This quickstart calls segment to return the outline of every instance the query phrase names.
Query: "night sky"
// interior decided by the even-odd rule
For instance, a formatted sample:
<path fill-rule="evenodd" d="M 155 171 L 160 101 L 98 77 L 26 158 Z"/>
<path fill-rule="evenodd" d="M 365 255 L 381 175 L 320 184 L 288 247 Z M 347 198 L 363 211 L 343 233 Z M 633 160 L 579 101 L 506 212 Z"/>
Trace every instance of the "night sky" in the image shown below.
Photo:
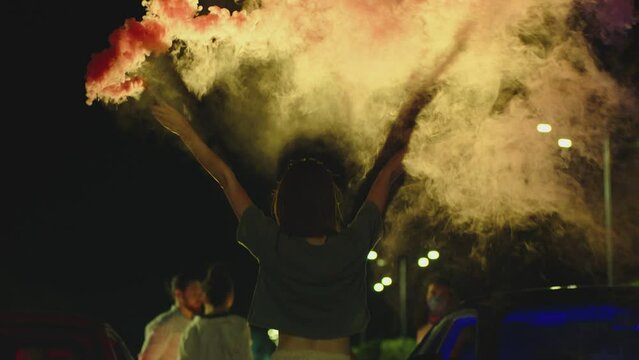
<path fill-rule="evenodd" d="M 134 355 L 140 348 L 146 322 L 169 307 L 170 301 L 164 291 L 164 281 L 181 269 L 203 270 L 208 264 L 218 260 L 231 261 L 236 283 L 236 312 L 246 315 L 258 265 L 246 250 L 236 243 L 234 236 L 237 222 L 220 189 L 189 155 L 179 147 L 177 141 L 154 126 L 127 126 L 127 121 L 100 103 L 85 105 L 84 76 L 91 54 L 107 48 L 108 35 L 130 17 L 140 18 L 144 10 L 139 1 L 118 1 L 61 4 L 17 5 L 5 39 L 5 80 L 4 151 L 4 205 L 8 223 L 3 227 L 1 259 L 3 288 L 0 305 L 4 309 L 31 309 L 75 312 L 108 321 L 124 337 Z M 255 191 L 247 180 L 248 192 Z"/>
<path fill-rule="evenodd" d="M 130 119 L 97 102 L 90 107 L 85 104 L 84 76 L 91 55 L 108 47 L 108 35 L 131 17 L 140 19 L 144 11 L 139 0 L 118 0 L 106 2 L 55 3 L 17 5 L 5 18 L 4 68 L 3 163 L 9 167 L 2 170 L 4 215 L 9 217 L 2 234 L 0 307 L 5 310 L 23 309 L 48 310 L 85 314 L 111 323 L 124 339 L 135 356 L 142 344 L 145 323 L 171 305 L 163 284 L 175 272 L 181 270 L 204 270 L 208 264 L 222 260 L 230 262 L 236 285 L 235 313 L 246 316 L 257 271 L 257 264 L 247 251 L 235 242 L 236 220 L 221 190 L 174 138 L 147 119 Z M 258 205 L 267 207 L 271 184 L 245 168 L 239 168 L 238 176 Z M 371 334 L 384 327 L 375 318 L 395 321 L 381 296 L 370 294 L 373 314 Z"/>

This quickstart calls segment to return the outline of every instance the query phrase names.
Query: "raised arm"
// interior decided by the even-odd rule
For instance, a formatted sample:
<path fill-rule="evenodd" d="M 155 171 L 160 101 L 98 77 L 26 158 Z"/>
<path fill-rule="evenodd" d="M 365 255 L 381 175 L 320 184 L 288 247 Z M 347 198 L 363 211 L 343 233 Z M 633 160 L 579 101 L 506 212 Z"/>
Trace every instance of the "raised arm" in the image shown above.
<path fill-rule="evenodd" d="M 389 167 L 395 169 L 398 164 L 390 164 L 390 158 L 395 159 L 396 154 L 407 147 L 416 124 L 416 118 L 425 106 L 429 104 L 438 90 L 439 77 L 456 61 L 458 56 L 463 50 L 471 32 L 474 26 L 474 22 L 466 22 L 458 29 L 453 46 L 446 52 L 441 55 L 431 73 L 421 77 L 419 72 L 415 73 L 411 82 L 408 86 L 411 97 L 402 106 L 397 117 L 393 123 L 390 131 L 373 167 L 366 177 L 362 189 L 366 189 L 373 180 L 367 199 L 381 205 L 380 210 L 384 211 L 388 196 L 392 196 L 393 190 L 397 188 L 391 182 L 390 186 L 386 186 L 386 180 L 389 176 L 388 172 L 392 173 L 397 170 L 383 170 Z M 384 201 L 380 201 L 382 197 L 381 193 L 385 193 Z M 402 154 L 399 158 L 403 158 Z"/>
<path fill-rule="evenodd" d="M 152 107 L 152 112 L 155 118 L 167 129 L 180 137 L 182 141 L 201 165 L 213 178 L 222 188 L 238 220 L 244 212 L 252 203 L 252 202 L 245 190 L 240 184 L 231 168 L 213 151 L 210 149 L 193 128 L 183 114 L 167 104 L 163 104 Z"/>
<path fill-rule="evenodd" d="M 391 190 L 392 186 L 399 177 L 404 172 L 402 164 L 403 159 L 406 152 L 406 148 L 403 148 L 394 155 L 391 158 L 379 172 L 374 181 L 368 193 L 366 200 L 376 205 L 381 212 L 385 210 Z"/>
<path fill-rule="evenodd" d="M 387 161 L 399 151 L 407 147 L 416 124 L 416 118 L 425 106 L 431 102 L 438 88 L 435 86 L 422 86 L 424 87 L 414 89 L 411 97 L 403 104 L 396 118 L 392 124 L 389 132 L 374 164 L 373 169 L 379 169 L 386 164 Z"/>
<path fill-rule="evenodd" d="M 364 185 L 372 183 L 366 197 L 366 201 L 374 203 L 383 212 L 385 209 L 392 192 L 394 183 L 403 173 L 402 161 L 406 152 L 409 141 L 416 125 L 416 119 L 421 111 L 432 99 L 437 89 L 436 87 L 424 87 L 415 91 L 410 99 L 403 104 L 396 119 L 393 123 L 383 146 L 378 155 L 374 165 L 367 177 Z"/>

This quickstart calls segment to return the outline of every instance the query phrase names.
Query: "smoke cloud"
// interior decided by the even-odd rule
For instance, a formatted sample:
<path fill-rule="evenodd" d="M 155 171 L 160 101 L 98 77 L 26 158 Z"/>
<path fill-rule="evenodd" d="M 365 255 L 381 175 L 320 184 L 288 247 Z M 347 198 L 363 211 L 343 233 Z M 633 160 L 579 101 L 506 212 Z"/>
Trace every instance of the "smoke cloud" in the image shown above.
<path fill-rule="evenodd" d="M 420 115 L 405 163 L 409 177 L 388 212 L 389 231 L 381 246 L 397 256 L 417 244 L 431 243 L 438 233 L 475 234 L 472 255 L 484 261 L 488 238 L 504 229 L 528 229 L 551 216 L 580 234 L 573 238 L 593 254 L 604 254 L 601 177 L 604 139 L 610 135 L 613 142 L 635 137 L 639 129 L 639 113 L 635 89 L 627 88 L 601 68 L 583 31 L 588 14 L 597 34 L 608 43 L 623 37 L 636 23 L 632 1 L 514 0 L 510 1 L 424 0 L 383 1 L 335 0 L 330 2 L 265 0 L 249 10 L 234 12 L 211 6 L 206 14 L 193 0 L 144 0 L 147 13 L 141 21 L 130 19 L 109 37 L 111 48 L 94 55 L 87 72 L 87 104 L 100 101 L 108 105 L 140 100 L 145 92 L 161 97 L 165 67 L 152 65 L 167 57 L 187 92 L 200 101 L 212 122 L 222 123 L 227 144 L 271 177 L 286 146 L 299 138 L 332 138 L 356 170 L 349 174 L 356 185 L 376 155 L 401 104 L 417 84 L 430 81 L 438 85 L 437 95 Z M 632 200 L 621 198 L 618 207 L 624 209 L 623 223 L 615 224 L 615 241 L 626 253 L 636 257 L 637 226 L 636 207 L 626 206 Z M 536 131 L 539 122 L 553 126 L 549 134 Z M 559 138 L 571 139 L 572 148 L 559 148 Z M 617 173 L 620 185 L 632 181 Z M 560 238 L 563 232 L 555 229 L 553 236 Z"/>

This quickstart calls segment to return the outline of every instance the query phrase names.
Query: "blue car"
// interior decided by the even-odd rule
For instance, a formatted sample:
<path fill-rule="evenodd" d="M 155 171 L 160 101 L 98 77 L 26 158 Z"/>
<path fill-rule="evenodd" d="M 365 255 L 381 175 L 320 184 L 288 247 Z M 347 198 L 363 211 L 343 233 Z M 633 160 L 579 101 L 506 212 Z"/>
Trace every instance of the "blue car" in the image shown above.
<path fill-rule="evenodd" d="M 579 287 L 571 285 L 498 294 L 464 303 L 460 308 L 444 317 L 416 347 L 410 356 L 410 360 L 426 359 L 433 360 L 481 359 L 490 360 L 610 360 L 639 360 L 639 287 Z"/>

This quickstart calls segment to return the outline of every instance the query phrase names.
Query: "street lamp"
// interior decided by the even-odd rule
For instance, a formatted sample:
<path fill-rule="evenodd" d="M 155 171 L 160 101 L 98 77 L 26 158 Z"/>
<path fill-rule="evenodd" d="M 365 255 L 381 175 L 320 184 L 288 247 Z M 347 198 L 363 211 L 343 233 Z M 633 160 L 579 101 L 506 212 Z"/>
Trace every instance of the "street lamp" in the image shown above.
<path fill-rule="evenodd" d="M 557 142 L 559 147 L 564 148 L 569 148 L 572 146 L 572 142 L 570 139 L 566 138 L 559 138 Z"/>
<path fill-rule="evenodd" d="M 279 331 L 276 329 L 271 329 L 268 329 L 267 334 L 270 340 L 272 340 L 277 346 L 279 339 Z"/>
<path fill-rule="evenodd" d="M 428 266 L 430 262 L 428 258 L 426 257 L 420 257 L 417 262 L 418 266 L 422 268 L 424 268 Z"/>
<path fill-rule="evenodd" d="M 398 272 L 399 308 L 400 326 L 401 336 L 404 337 L 407 335 L 407 275 L 408 256 L 402 256 L 398 258 Z M 417 259 L 417 265 L 422 268 L 428 267 L 431 260 L 439 259 L 440 255 L 439 251 L 435 250 L 429 250 L 426 255 Z M 373 285 L 373 290 L 378 293 L 382 292 L 385 288 L 393 283 L 393 279 L 389 276 L 384 276 L 381 280 Z M 368 257 L 369 261 L 377 259 L 378 266 L 387 265 L 378 263 L 384 259 L 380 258 L 378 260 L 378 255 L 375 251 L 370 251 Z M 413 257 L 410 261 L 414 261 Z"/>
<path fill-rule="evenodd" d="M 607 282 L 608 286 L 613 286 L 614 282 L 613 263 L 614 259 L 612 237 L 612 216 L 611 193 L 611 166 L 610 143 L 610 136 L 607 135 L 603 143 L 603 176 L 604 208 L 605 236 L 607 257 Z M 552 129 L 552 125 L 541 123 L 537 125 L 537 131 L 541 133 L 549 133 Z M 572 141 L 567 138 L 560 138 L 557 142 L 559 147 L 564 148 L 568 148 L 572 147 Z"/>
<path fill-rule="evenodd" d="M 537 131 L 541 133 L 548 133 L 552 131 L 552 126 L 549 124 L 543 123 L 541 123 L 537 125 Z"/>

